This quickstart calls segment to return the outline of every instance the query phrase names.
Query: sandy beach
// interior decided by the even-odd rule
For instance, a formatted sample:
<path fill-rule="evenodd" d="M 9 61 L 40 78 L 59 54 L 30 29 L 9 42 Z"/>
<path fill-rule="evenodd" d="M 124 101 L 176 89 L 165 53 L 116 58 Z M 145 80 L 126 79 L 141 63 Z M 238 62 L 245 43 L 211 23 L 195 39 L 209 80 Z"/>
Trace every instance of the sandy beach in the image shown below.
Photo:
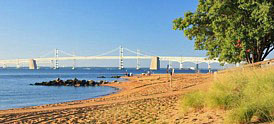
<path fill-rule="evenodd" d="M 199 110 L 183 114 L 180 109 L 179 102 L 179 98 L 185 93 L 197 90 L 206 90 L 209 86 L 213 78 L 213 74 L 176 74 L 173 78 L 171 87 L 170 88 L 169 75 L 163 74 L 156 74 L 149 76 L 139 76 L 129 77 L 127 82 L 114 83 L 104 85 L 115 87 L 121 89 L 117 93 L 105 96 L 99 98 L 54 104 L 15 109 L 5 110 L 0 110 L 0 123 L 78 123 L 99 123 L 106 124 L 110 123 L 113 124 L 136 123 L 164 123 L 168 124 L 183 123 L 195 123 L 199 124 L 202 123 L 206 124 L 211 123 L 222 123 L 224 114 L 224 112 L 215 110 Z"/>

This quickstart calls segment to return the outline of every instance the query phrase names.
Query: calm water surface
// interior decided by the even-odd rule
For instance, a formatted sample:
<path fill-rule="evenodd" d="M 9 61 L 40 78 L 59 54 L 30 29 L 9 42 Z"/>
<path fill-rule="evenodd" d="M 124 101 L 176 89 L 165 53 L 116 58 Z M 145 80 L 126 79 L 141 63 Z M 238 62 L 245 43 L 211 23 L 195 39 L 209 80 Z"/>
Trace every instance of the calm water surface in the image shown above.
<path fill-rule="evenodd" d="M 33 106 L 63 102 L 66 102 L 76 100 L 80 100 L 98 97 L 117 92 L 117 89 L 115 88 L 103 86 L 91 87 L 83 87 L 45 86 L 38 86 L 28 85 L 37 82 L 48 81 L 53 80 L 59 77 L 63 80 L 77 78 L 81 80 L 104 80 L 111 81 L 116 79 L 107 78 L 101 79 L 96 78 L 99 76 L 103 76 L 110 77 L 116 75 L 124 75 L 126 71 L 131 72 L 134 74 L 139 74 L 147 71 L 147 69 L 143 69 L 136 71 L 135 69 L 131 69 L 119 70 L 115 68 L 77 68 L 76 70 L 72 70 L 68 68 L 66 68 L 55 70 L 44 68 L 38 70 L 18 69 L 14 69 L 11 68 L 7 69 L 0 69 L 0 110 L 8 109 L 13 108 L 20 108 L 29 106 Z M 194 70 L 176 70 L 177 73 L 194 73 Z M 165 73 L 165 69 L 161 69 L 163 70 L 156 71 L 153 73 Z M 208 71 L 206 70 L 200 71 L 205 73 Z"/>

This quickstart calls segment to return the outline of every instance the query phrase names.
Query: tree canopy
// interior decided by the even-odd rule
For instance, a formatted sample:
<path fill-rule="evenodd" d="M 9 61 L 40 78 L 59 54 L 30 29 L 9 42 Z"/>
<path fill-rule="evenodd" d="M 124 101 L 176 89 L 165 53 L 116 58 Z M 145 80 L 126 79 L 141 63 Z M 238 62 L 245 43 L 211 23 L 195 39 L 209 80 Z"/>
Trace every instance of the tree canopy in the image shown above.
<path fill-rule="evenodd" d="M 199 4 L 195 12 L 186 12 L 183 17 L 178 18 L 173 21 L 173 30 L 183 30 L 185 35 L 191 40 L 195 39 L 195 49 L 200 50 L 206 50 L 208 55 L 210 59 L 219 58 L 219 61 L 231 63 L 235 63 L 240 62 L 245 60 L 249 63 L 255 63 L 253 62 L 263 61 L 270 52 L 274 50 L 274 0 L 199 0 Z"/>

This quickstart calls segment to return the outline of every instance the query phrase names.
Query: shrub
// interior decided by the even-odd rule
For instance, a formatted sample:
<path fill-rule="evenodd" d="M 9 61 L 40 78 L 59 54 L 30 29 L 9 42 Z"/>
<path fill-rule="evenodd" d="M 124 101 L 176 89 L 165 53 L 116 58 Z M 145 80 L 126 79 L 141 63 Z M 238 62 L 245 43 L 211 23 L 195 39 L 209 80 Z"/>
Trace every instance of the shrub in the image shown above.
<path fill-rule="evenodd" d="M 190 109 L 194 109 L 194 110 L 202 108 L 204 105 L 205 93 L 201 91 L 194 91 L 196 92 L 192 92 L 187 94 L 183 96 L 182 97 L 181 102 L 180 100 L 180 104 L 182 108 L 183 112 L 186 112 L 190 110 Z"/>
<path fill-rule="evenodd" d="M 238 92 L 233 90 L 234 89 L 233 87 L 222 84 L 214 84 L 210 90 L 209 90 L 207 94 L 207 98 L 206 102 L 209 107 L 216 108 L 214 107 L 228 109 L 233 107 L 234 106 L 238 104 L 238 100 L 240 99 L 241 95 L 242 94 Z"/>
<path fill-rule="evenodd" d="M 240 106 L 233 109 L 232 110 L 228 116 L 228 118 L 226 120 L 227 123 L 246 123 L 250 122 L 251 118 L 252 118 L 256 111 L 254 106 L 246 104 L 244 104 Z"/>

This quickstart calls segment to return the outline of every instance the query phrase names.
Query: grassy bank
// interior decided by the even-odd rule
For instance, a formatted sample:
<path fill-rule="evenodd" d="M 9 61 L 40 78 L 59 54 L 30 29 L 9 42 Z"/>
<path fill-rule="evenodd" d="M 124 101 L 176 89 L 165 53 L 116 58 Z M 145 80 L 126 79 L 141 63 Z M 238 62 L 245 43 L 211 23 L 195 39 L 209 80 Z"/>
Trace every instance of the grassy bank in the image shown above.
<path fill-rule="evenodd" d="M 238 123 L 261 122 L 273 122 L 274 112 L 274 66 L 266 68 L 258 68 L 240 69 L 216 75 L 216 79 L 215 79 L 213 84 L 207 92 L 197 91 L 183 96 L 180 103 L 182 107 L 185 112 L 205 107 L 210 108 L 215 108 L 227 110 L 228 114 L 226 116 L 225 122 L 230 123 Z"/>

